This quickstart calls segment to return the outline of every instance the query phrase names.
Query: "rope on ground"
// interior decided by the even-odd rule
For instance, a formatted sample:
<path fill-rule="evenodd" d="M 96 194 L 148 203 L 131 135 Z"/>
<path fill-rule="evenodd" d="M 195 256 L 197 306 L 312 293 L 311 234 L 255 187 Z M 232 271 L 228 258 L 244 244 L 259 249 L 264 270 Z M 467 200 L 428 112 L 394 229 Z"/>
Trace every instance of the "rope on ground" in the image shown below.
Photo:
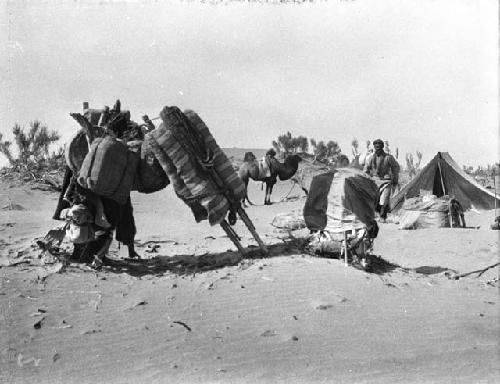
<path fill-rule="evenodd" d="M 497 266 L 500 265 L 500 261 L 496 263 L 491 265 L 485 268 L 480 269 L 465 273 L 453 276 L 454 279 L 459 279 L 459 278 L 468 276 L 475 273 L 478 273 L 478 278 L 488 270 Z"/>
<path fill-rule="evenodd" d="M 282 202 L 288 199 L 288 197 L 294 188 L 296 184 L 296 182 L 292 181 L 292 186 L 286 195 L 279 200 L 281 202 Z"/>

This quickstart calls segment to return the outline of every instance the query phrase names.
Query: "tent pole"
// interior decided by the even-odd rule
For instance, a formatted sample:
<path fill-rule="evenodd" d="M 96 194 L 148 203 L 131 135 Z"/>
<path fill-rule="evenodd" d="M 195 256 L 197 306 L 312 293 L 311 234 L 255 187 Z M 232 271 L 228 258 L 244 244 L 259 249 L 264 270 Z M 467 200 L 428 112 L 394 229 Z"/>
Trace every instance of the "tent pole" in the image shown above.
<path fill-rule="evenodd" d="M 497 202 L 496 185 L 496 175 L 494 170 L 493 173 L 493 181 L 494 187 L 495 199 L 494 203 L 495 215 L 495 220 L 497 216 Z"/>
<path fill-rule="evenodd" d="M 441 185 L 443 190 L 444 195 L 447 195 L 447 191 L 446 191 L 442 173 L 440 164 L 438 159 L 438 168 L 440 176 Z M 451 229 L 453 226 L 451 211 L 451 204 L 449 204 L 448 214 L 449 218 L 449 223 Z"/>
<path fill-rule="evenodd" d="M 347 232 L 345 231 L 343 232 L 344 240 L 344 265 L 347 266 L 348 266 L 348 251 L 347 236 Z"/>
<path fill-rule="evenodd" d="M 438 168 L 440 176 L 441 185 L 443 190 L 444 195 L 448 194 L 447 193 L 444 182 L 441 169 L 439 161 L 438 162 Z"/>

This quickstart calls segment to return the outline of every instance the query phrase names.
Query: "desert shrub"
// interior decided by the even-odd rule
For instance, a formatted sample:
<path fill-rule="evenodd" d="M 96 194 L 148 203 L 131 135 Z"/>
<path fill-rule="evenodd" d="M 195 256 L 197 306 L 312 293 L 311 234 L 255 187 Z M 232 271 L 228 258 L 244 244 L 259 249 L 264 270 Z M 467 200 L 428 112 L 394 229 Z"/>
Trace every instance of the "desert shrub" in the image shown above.
<path fill-rule="evenodd" d="M 410 180 L 419 172 L 422 158 L 422 152 L 421 152 L 417 150 L 416 153 L 416 161 L 414 158 L 412 153 L 406 153 L 406 161 L 408 176 Z"/>
<path fill-rule="evenodd" d="M 322 140 L 318 142 L 314 139 L 311 138 L 310 141 L 314 156 L 316 161 L 318 161 L 333 164 L 339 166 L 344 166 L 350 162 L 346 155 L 342 153 L 342 151 L 340 147 L 336 141 L 331 140 L 326 143 Z"/>
<path fill-rule="evenodd" d="M 49 171 L 61 169 L 64 165 L 64 149 L 60 148 L 54 152 L 50 152 L 50 146 L 58 141 L 60 137 L 56 131 L 51 131 L 39 121 L 35 120 L 30 123 L 29 129 L 26 133 L 25 129 L 16 123 L 12 130 L 14 137 L 14 142 L 3 140 L 3 136 L 0 132 L 0 151 L 7 159 L 12 170 L 33 179 L 38 179 L 45 173 Z M 15 151 L 12 144 L 15 143 Z"/>
<path fill-rule="evenodd" d="M 303 136 L 299 136 L 295 137 L 289 132 L 285 133 L 285 134 L 278 136 L 277 140 L 272 141 L 272 145 L 276 152 L 285 154 L 289 153 L 306 152 L 308 151 L 308 139 Z"/>

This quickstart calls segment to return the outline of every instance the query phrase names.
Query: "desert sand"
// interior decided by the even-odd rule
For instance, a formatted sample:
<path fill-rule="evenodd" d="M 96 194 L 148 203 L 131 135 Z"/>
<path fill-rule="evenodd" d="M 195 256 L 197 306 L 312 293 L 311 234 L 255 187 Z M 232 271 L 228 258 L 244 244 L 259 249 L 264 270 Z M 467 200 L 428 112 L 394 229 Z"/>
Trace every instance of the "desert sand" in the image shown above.
<path fill-rule="evenodd" d="M 0 383 L 491 383 L 500 381 L 498 267 L 457 279 L 452 276 L 483 268 L 498 261 L 498 231 L 489 230 L 495 214 L 491 211 L 465 213 L 469 228 L 400 231 L 394 223 L 383 223 L 373 251 L 387 263 L 373 274 L 346 265 L 340 260 L 304 255 L 294 239 L 307 235 L 307 229 L 290 232 L 271 226 L 275 214 L 301 210 L 306 197 L 296 187 L 284 201 L 279 201 L 290 192 L 291 182 L 280 182 L 275 188 L 272 206 L 264 206 L 260 184 L 251 181 L 249 195 L 257 205 L 245 209 L 271 252 L 266 258 L 255 252 L 243 259 L 220 227 L 211 227 L 205 222 L 196 224 L 189 210 L 174 194 L 171 188 L 151 195 L 132 193 L 137 227 L 137 249 L 145 261 L 125 261 L 126 251 L 114 244 L 110 254 L 113 264 L 97 272 L 75 261 L 66 266 L 37 248 L 35 241 L 60 222 L 51 220 L 58 194 L 4 183 L 0 187 Z M 240 221 L 235 226 L 245 246 L 254 250 L 256 243 Z"/>

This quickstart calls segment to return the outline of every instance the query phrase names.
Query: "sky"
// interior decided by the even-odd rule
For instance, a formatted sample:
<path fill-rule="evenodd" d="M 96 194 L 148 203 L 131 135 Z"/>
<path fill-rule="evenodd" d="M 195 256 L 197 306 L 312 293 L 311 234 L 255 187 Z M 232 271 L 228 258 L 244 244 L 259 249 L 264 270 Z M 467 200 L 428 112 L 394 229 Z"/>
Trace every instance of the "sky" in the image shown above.
<path fill-rule="evenodd" d="M 301 135 L 318 140 L 337 140 L 345 153 L 351 154 L 351 140 L 356 137 L 361 143 L 378 138 L 389 141 L 391 149 L 399 148 L 401 163 L 404 153 L 419 150 L 424 153 L 423 162 L 429 161 L 437 151 L 448 151 L 459 164 L 485 165 L 499 160 L 498 2 L 494 0 L 339 0 L 281 4 L 271 2 L 133 1 L 0 1 L 0 132 L 9 139 L 14 122 L 26 126 L 35 119 L 60 132 L 64 144 L 78 128 L 68 113 L 82 111 L 82 101 L 88 101 L 92 107 L 112 106 L 117 98 L 137 122 L 144 113 L 155 118 L 163 106 L 172 105 L 197 111 L 222 147 L 268 148 L 278 135 L 289 131 L 295 136 Z"/>

